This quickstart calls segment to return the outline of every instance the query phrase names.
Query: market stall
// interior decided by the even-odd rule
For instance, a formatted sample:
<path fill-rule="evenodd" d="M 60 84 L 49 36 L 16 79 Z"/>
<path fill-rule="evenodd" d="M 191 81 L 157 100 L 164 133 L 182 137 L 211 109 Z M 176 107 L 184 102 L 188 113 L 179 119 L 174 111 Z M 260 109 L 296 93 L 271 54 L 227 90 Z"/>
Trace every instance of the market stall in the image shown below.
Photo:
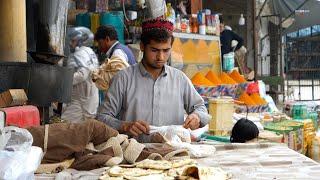
<path fill-rule="evenodd" d="M 317 179 L 320 174 L 319 155 L 320 138 L 316 135 L 318 128 L 318 116 L 315 109 L 311 110 L 301 103 L 292 102 L 286 112 L 279 111 L 270 96 L 266 94 L 266 87 L 262 81 L 253 81 L 237 67 L 234 52 L 222 55 L 221 50 L 219 13 L 204 9 L 199 1 L 191 1 L 186 10 L 184 1 L 167 3 L 163 1 L 107 1 L 103 0 L 91 1 L 79 0 L 81 1 L 70 1 L 68 26 L 85 26 L 95 33 L 100 25 L 113 25 L 117 31 L 119 44 L 127 44 L 131 47 L 139 47 L 143 19 L 160 15 L 174 25 L 173 35 L 174 39 L 168 65 L 177 68 L 196 95 L 204 111 L 208 111 L 210 115 L 208 124 L 202 124 L 198 113 L 199 126 L 192 130 L 181 125 L 172 124 L 160 126 L 151 125 L 148 133 L 141 133 L 149 138 L 147 143 L 138 142 L 139 138 L 124 131 L 132 125 L 121 124 L 119 132 L 105 121 L 90 119 L 82 123 L 71 124 L 62 122 L 40 126 L 40 113 L 35 107 L 26 112 L 19 109 L 20 106 L 27 110 L 25 95 L 22 89 L 22 98 L 10 91 L 0 95 L 0 107 L 7 107 L 0 111 L 0 142 L 0 164 L 7 163 L 7 167 L 0 165 L 0 179 L 12 179 L 26 177 L 37 179 L 186 179 L 190 178 L 205 179 Z M 241 142 L 233 142 L 232 133 L 236 123 L 243 120 L 249 121 L 256 132 L 252 137 Z M 168 112 L 152 111 L 152 114 L 164 114 Z M 248 129 L 244 128 L 240 133 L 245 135 Z M 167 88 L 168 94 L 177 89 Z M 15 125 L 21 127 L 5 127 L 5 125 Z M 102 64 L 106 57 L 99 57 Z M 156 105 L 168 104 L 171 102 L 162 102 Z M 95 43 L 94 48 L 101 54 Z M 161 100 L 154 98 L 151 103 Z M 10 106 L 19 106 L 17 110 Z M 185 107 L 185 112 L 180 114 L 187 116 Z M 120 85 L 129 81 L 123 80 Z M 142 93 L 142 98 L 148 97 Z M 155 86 L 152 91 L 157 91 Z M 137 59 L 139 53 L 135 53 Z"/>

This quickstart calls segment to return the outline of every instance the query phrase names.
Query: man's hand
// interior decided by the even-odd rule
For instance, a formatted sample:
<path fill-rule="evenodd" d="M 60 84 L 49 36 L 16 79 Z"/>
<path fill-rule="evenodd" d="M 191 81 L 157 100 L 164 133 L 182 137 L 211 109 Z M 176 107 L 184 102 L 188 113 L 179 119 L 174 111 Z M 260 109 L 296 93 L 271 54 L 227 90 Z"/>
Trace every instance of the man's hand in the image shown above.
<path fill-rule="evenodd" d="M 188 115 L 183 126 L 183 127 L 187 129 L 190 128 L 192 130 L 198 129 L 200 126 L 200 120 L 199 116 L 195 113 L 191 113 L 193 114 Z"/>
<path fill-rule="evenodd" d="M 122 125 L 122 129 L 121 127 L 122 132 L 133 136 L 136 137 L 140 135 L 141 134 L 149 134 L 149 132 L 150 128 L 148 123 L 144 121 L 138 120 L 137 121 L 129 122 L 124 122 Z"/>

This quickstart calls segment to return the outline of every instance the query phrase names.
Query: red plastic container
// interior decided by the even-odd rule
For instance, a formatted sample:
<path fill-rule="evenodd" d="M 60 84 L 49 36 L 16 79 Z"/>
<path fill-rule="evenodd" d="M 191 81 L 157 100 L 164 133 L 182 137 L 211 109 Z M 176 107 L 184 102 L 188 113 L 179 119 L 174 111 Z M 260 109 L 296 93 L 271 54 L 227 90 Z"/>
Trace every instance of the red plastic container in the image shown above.
<path fill-rule="evenodd" d="M 32 126 L 39 126 L 40 124 L 40 116 L 38 108 L 34 106 L 28 105 L 26 106 L 18 106 L 14 107 L 4 108 L 3 109 L 6 113 L 6 125 L 9 126 L 9 125 L 16 126 L 22 128 L 24 128 Z"/>

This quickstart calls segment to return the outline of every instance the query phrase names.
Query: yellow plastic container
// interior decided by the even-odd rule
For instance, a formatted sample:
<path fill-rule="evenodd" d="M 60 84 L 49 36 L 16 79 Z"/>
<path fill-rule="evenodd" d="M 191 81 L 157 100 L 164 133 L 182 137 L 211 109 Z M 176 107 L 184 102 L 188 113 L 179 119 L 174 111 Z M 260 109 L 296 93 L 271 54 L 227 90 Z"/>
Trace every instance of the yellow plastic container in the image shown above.
<path fill-rule="evenodd" d="M 100 15 L 95 13 L 91 15 L 91 31 L 94 33 L 98 32 L 97 31 L 97 29 L 100 25 Z"/>
<path fill-rule="evenodd" d="M 234 101 L 230 98 L 220 98 L 218 99 L 210 99 L 209 102 L 209 112 L 212 117 L 211 121 L 209 123 L 209 131 L 214 133 L 216 135 L 230 135 L 230 133 L 234 124 L 233 121 L 233 114 L 235 111 L 235 107 Z"/>

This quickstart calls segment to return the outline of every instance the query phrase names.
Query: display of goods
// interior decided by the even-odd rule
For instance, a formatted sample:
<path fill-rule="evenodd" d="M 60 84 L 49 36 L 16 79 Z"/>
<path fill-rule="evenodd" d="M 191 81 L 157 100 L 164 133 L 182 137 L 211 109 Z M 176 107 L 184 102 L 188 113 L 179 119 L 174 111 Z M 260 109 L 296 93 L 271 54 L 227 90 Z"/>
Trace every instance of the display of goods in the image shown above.
<path fill-rule="evenodd" d="M 235 98 L 236 92 L 237 88 L 238 90 L 238 85 L 236 84 L 226 84 L 224 85 L 220 85 L 219 92 L 220 90 L 220 96 L 232 96 L 230 97 Z"/>
<path fill-rule="evenodd" d="M 303 123 L 292 121 L 280 121 L 282 122 L 274 123 L 269 123 L 263 127 L 265 128 L 263 129 L 275 132 L 283 135 L 283 143 L 287 144 L 289 148 L 301 153 L 305 153 L 306 151 L 306 149 L 304 145 L 305 141 L 304 140 L 303 125 L 304 127 Z"/>
<path fill-rule="evenodd" d="M 222 84 L 237 84 L 237 82 L 235 81 L 230 77 L 229 76 L 227 73 L 223 72 L 222 72 L 220 76 L 220 78 L 222 82 Z"/>
<path fill-rule="evenodd" d="M 238 85 L 226 85 L 212 86 L 210 87 L 206 86 L 202 86 L 194 85 L 195 88 L 200 95 L 204 97 L 210 97 L 212 98 L 222 96 L 229 96 L 233 98 L 235 98 L 237 87 L 238 89 Z"/>
<path fill-rule="evenodd" d="M 204 86 L 208 87 L 215 86 L 215 84 L 213 83 L 205 77 L 202 73 L 199 72 L 195 74 L 191 79 L 191 80 L 194 86 L 195 85 L 200 86 Z"/>
<path fill-rule="evenodd" d="M 234 98 L 237 99 L 238 99 L 244 91 L 245 93 L 248 86 L 250 84 L 246 82 L 247 83 L 242 83 L 238 84 L 237 88 L 235 92 Z"/>
<path fill-rule="evenodd" d="M 254 93 L 250 95 L 251 99 L 258 105 L 264 105 L 268 103 L 263 99 L 263 97 L 262 99 L 258 93 Z"/>
<path fill-rule="evenodd" d="M 251 97 L 245 92 L 243 92 L 239 98 L 238 100 L 242 102 L 246 105 L 250 106 L 254 106 L 257 105 Z"/>
<path fill-rule="evenodd" d="M 320 163 L 320 137 L 318 136 L 317 136 L 313 138 L 311 146 L 308 151 L 308 157 L 309 157 L 314 160 Z"/>
<path fill-rule="evenodd" d="M 279 124 L 285 127 L 289 127 L 293 128 L 293 131 L 290 132 L 288 138 L 288 147 L 297 151 L 301 153 L 306 154 L 307 150 L 306 146 L 304 146 L 304 140 L 303 123 L 298 122 L 294 121 L 283 121 L 279 123 Z"/>
<path fill-rule="evenodd" d="M 221 85 L 222 83 L 222 82 L 218 76 L 212 71 L 211 70 L 209 71 L 208 72 L 205 77 L 209 80 L 216 85 Z"/>
<path fill-rule="evenodd" d="M 309 118 L 308 116 L 308 118 L 312 119 L 314 124 L 315 130 L 319 129 L 318 128 L 318 113 L 316 112 L 312 112 L 308 113 Z"/>
<path fill-rule="evenodd" d="M 216 97 L 220 96 L 221 93 L 220 92 L 221 86 L 207 87 L 194 85 L 195 88 L 198 93 L 203 97 Z"/>
<path fill-rule="evenodd" d="M 272 142 L 283 143 L 283 135 L 279 134 L 276 133 L 272 131 L 262 130 L 259 133 L 259 139 L 268 140 L 266 141 Z"/>
<path fill-rule="evenodd" d="M 226 73 L 221 73 L 220 77 L 215 73 L 213 71 L 209 70 L 205 76 L 200 72 L 196 73 L 191 79 L 192 82 L 198 92 L 201 96 L 214 97 L 225 96 L 229 96 L 235 99 L 239 98 L 243 92 L 245 92 L 247 88 L 250 83 L 245 82 L 243 83 L 238 83 L 234 80 Z M 261 100 L 260 98 L 259 105 L 266 104 L 264 103 L 260 103 L 265 100 Z M 240 74 L 235 72 L 233 74 L 241 76 Z M 257 105 L 257 104 L 251 101 L 250 105 L 254 104 Z"/>
<path fill-rule="evenodd" d="M 240 74 L 237 70 L 233 70 L 229 75 L 230 77 L 238 83 L 246 83 L 247 82 L 244 77 L 240 75 Z"/>
<path fill-rule="evenodd" d="M 304 139 L 305 145 L 307 149 L 311 149 L 310 148 L 312 144 L 312 141 L 316 134 L 313 122 L 311 119 L 307 119 L 303 120 L 297 120 L 295 121 L 302 122 L 304 124 L 303 129 Z"/>
<path fill-rule="evenodd" d="M 292 117 L 295 119 L 305 119 L 309 117 L 307 117 L 308 115 L 307 110 L 307 106 L 302 104 L 297 104 L 293 105 L 292 113 Z"/>
<path fill-rule="evenodd" d="M 269 108 L 268 105 L 264 105 L 250 106 L 242 105 L 238 105 L 236 109 L 236 112 L 239 113 L 255 113 L 268 112 Z"/>

